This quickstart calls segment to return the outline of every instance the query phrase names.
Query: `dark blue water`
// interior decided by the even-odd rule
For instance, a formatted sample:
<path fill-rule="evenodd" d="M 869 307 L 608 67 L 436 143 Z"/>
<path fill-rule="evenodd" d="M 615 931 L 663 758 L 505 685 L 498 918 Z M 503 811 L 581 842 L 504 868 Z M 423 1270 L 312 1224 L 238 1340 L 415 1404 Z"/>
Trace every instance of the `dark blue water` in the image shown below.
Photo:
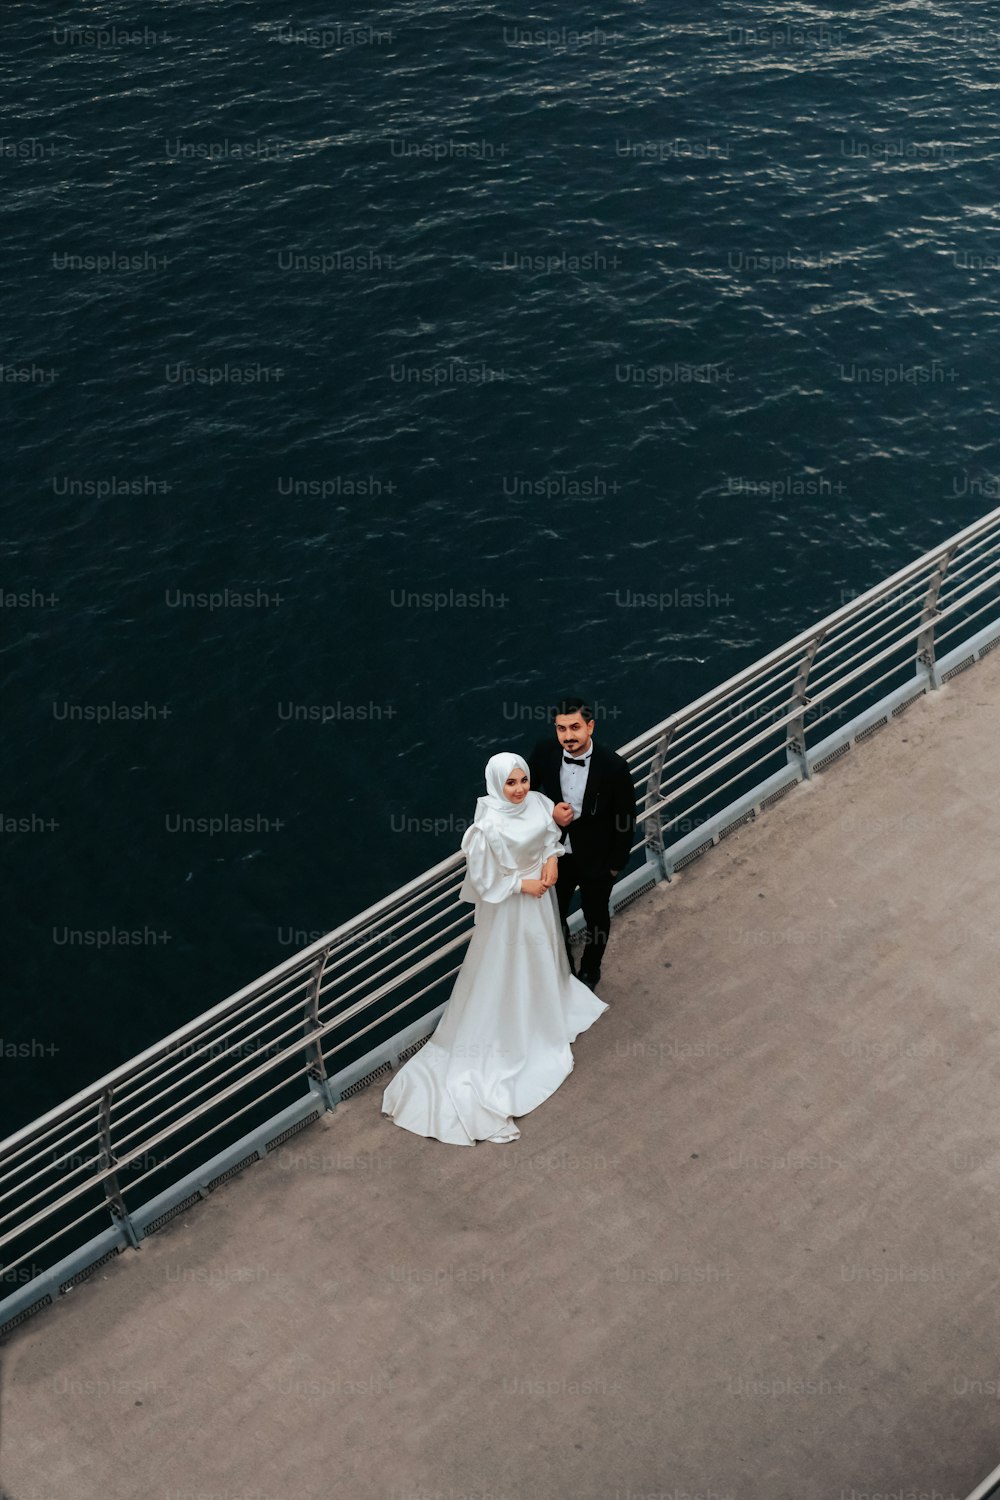
<path fill-rule="evenodd" d="M 10 7 L 0 22 L 4 433 L 2 628 L 5 871 L 0 1129 L 13 1129 L 456 848 L 490 752 L 532 744 L 551 693 L 578 685 L 599 699 L 598 732 L 618 745 L 997 504 L 999 20 L 985 3 L 800 7 L 793 23 L 725 3 L 509 15 L 485 6 L 418 4 L 292 13 L 234 0 L 178 0 L 151 19 L 124 4 Z"/>

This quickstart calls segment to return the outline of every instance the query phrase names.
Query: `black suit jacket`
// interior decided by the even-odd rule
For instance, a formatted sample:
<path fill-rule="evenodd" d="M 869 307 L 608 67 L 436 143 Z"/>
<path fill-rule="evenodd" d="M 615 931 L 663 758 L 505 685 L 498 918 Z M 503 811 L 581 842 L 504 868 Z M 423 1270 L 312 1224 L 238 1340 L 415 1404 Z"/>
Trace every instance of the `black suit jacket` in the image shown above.
<path fill-rule="evenodd" d="M 636 802 L 631 774 L 625 759 L 594 741 L 581 816 L 570 823 L 567 830 L 582 874 L 589 876 L 606 876 L 612 869 L 621 870 L 628 860 L 634 838 Z M 560 768 L 564 753 L 561 745 L 554 737 L 536 745 L 529 758 L 530 785 L 556 803 L 564 801 L 560 781 Z"/>

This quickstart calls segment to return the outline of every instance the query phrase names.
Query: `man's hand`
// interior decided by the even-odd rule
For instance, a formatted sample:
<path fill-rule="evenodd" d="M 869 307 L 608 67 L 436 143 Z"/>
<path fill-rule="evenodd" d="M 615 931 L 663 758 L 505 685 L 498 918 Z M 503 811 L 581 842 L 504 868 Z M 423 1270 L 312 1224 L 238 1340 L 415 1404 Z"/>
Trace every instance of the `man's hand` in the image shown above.
<path fill-rule="evenodd" d="M 569 803 L 563 801 L 556 804 L 553 809 L 553 819 L 559 828 L 566 828 L 574 819 L 573 809 Z"/>

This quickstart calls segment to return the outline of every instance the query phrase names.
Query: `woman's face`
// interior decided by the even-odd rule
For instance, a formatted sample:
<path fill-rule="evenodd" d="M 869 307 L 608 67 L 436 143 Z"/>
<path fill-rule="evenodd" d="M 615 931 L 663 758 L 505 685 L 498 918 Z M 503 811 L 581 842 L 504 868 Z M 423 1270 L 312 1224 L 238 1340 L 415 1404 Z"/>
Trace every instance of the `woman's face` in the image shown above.
<path fill-rule="evenodd" d="M 529 775 L 522 768 L 515 767 L 504 783 L 503 790 L 505 797 L 514 804 L 522 803 L 530 787 Z"/>

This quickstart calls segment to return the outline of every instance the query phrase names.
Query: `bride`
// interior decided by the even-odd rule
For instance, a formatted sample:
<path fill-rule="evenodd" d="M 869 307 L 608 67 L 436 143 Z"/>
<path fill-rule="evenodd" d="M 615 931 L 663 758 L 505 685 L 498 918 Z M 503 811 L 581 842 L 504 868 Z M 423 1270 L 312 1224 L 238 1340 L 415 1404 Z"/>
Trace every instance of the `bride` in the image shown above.
<path fill-rule="evenodd" d="M 467 869 L 459 897 L 475 903 L 475 925 L 465 958 L 434 1034 L 395 1074 L 383 1094 L 382 1111 L 404 1129 L 451 1144 L 472 1145 L 480 1139 L 504 1144 L 520 1137 L 513 1118 L 531 1112 L 558 1088 L 574 1067 L 570 1043 L 609 1008 L 570 972 L 555 896 L 561 830 L 552 822 L 553 801 L 531 788 L 527 764 L 512 752 L 493 755 L 486 767 L 486 795 L 479 797 L 474 821 L 462 839 Z"/>

